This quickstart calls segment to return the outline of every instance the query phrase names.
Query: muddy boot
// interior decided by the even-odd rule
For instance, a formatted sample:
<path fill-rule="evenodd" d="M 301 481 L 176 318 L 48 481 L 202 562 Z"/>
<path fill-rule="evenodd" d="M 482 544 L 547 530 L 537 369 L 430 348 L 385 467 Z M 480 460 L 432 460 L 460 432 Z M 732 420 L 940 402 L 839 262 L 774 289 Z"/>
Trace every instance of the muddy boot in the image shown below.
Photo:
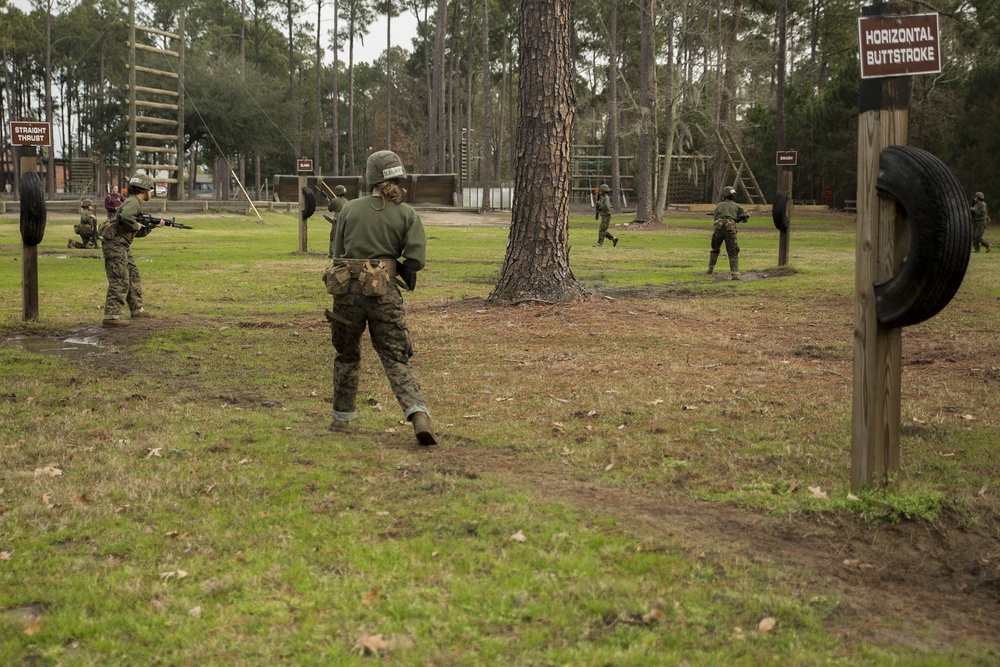
<path fill-rule="evenodd" d="M 126 326 L 130 323 L 126 320 L 116 318 L 112 319 L 102 319 L 102 326 L 107 328 L 116 327 Z"/>
<path fill-rule="evenodd" d="M 613 247 L 616 247 L 618 242 L 619 242 L 619 238 L 617 237 L 611 237 L 613 243 Z"/>
<path fill-rule="evenodd" d="M 153 314 L 143 309 L 137 311 L 130 314 L 132 318 L 151 318 L 155 317 Z"/>
<path fill-rule="evenodd" d="M 337 432 L 344 433 L 350 430 L 350 421 L 341 420 L 334 418 L 331 423 L 329 430 L 333 432 Z"/>
<path fill-rule="evenodd" d="M 741 275 L 739 269 L 739 264 L 738 260 L 730 260 L 731 276 L 731 280 L 741 280 Z"/>
<path fill-rule="evenodd" d="M 413 414 L 411 418 L 416 438 L 420 445 L 433 445 L 437 442 L 431 428 L 430 419 L 429 415 L 421 411 Z"/>

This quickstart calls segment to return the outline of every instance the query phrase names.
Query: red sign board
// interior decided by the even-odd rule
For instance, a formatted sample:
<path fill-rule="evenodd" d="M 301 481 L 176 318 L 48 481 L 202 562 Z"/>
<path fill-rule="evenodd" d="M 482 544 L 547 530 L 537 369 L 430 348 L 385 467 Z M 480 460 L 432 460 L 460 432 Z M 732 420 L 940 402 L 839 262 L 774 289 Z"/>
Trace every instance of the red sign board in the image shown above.
<path fill-rule="evenodd" d="M 776 166 L 797 166 L 797 151 L 793 150 L 788 150 L 786 151 L 776 151 Z"/>
<path fill-rule="evenodd" d="M 862 17 L 858 18 L 861 73 L 861 79 L 936 73 L 941 72 L 940 38 L 938 14 L 916 14 L 912 15 Z"/>
<path fill-rule="evenodd" d="M 297 172 L 309 172 L 313 171 L 313 161 L 310 159 L 297 159 Z"/>
<path fill-rule="evenodd" d="M 45 122 L 19 121 L 11 121 L 10 125 L 11 129 L 11 144 L 15 146 L 51 146 L 51 141 L 50 123 Z"/>

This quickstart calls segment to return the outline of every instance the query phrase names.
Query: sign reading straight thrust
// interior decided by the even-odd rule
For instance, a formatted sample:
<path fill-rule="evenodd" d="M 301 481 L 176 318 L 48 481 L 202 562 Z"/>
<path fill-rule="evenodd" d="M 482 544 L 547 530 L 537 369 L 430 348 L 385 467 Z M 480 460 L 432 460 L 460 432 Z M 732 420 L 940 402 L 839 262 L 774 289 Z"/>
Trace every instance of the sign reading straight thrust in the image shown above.
<path fill-rule="evenodd" d="M 858 18 L 861 73 L 862 79 L 935 73 L 941 72 L 941 63 L 938 14 L 916 14 L 912 15 L 862 17 Z"/>

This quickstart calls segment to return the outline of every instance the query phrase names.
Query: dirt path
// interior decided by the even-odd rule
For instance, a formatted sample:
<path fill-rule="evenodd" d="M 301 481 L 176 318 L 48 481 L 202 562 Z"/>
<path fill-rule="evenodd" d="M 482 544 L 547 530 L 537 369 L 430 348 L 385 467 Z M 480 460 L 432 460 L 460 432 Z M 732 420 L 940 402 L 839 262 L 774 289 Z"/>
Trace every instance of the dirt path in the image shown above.
<path fill-rule="evenodd" d="M 434 453 L 438 465 L 451 465 L 469 474 L 510 477 L 511 483 L 529 488 L 543 498 L 571 503 L 589 513 L 613 517 L 622 526 L 633 526 L 637 541 L 650 550 L 681 549 L 700 558 L 729 562 L 742 560 L 769 568 L 783 585 L 800 591 L 802 598 L 823 596 L 841 599 L 829 629 L 848 642 L 868 641 L 877 644 L 900 644 L 931 652 L 956 649 L 969 640 L 995 645 L 1000 660 L 1000 533 L 995 522 L 973 528 L 948 517 L 934 524 L 914 522 L 871 528 L 854 519 L 838 515 L 772 517 L 718 503 L 694 501 L 684 495 L 659 487 L 625 489 L 568 477 L 565 470 L 520 460 L 513 449 L 506 455 L 490 455 L 474 445 L 445 443 Z"/>

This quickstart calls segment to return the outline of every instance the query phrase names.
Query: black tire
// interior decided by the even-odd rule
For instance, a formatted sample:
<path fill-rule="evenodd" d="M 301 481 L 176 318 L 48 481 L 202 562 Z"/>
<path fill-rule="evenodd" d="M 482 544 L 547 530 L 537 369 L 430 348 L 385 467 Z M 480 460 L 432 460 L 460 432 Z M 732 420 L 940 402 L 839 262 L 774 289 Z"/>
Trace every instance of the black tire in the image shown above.
<path fill-rule="evenodd" d="M 921 149 L 904 146 L 890 146 L 883 150 L 879 159 L 879 172 L 876 188 L 879 195 L 893 199 L 909 219 L 910 239 L 909 250 L 898 272 L 890 278 L 874 284 L 877 318 L 883 326 L 891 328 L 914 325 L 931 318 L 946 306 L 960 287 L 969 263 L 972 240 L 971 215 L 964 191 L 956 177 L 937 157 Z"/>
<path fill-rule="evenodd" d="M 772 217 L 775 227 L 780 231 L 788 231 L 790 223 L 790 217 L 789 210 L 791 205 L 791 201 L 788 191 L 778 190 L 775 196 L 772 208 Z"/>
<path fill-rule="evenodd" d="M 308 187 L 303 187 L 302 192 L 304 199 L 304 208 L 301 213 L 302 219 L 308 219 L 313 215 L 316 209 L 316 200 L 315 193 Z"/>
<path fill-rule="evenodd" d="M 28 246 L 38 246 L 42 241 L 46 225 L 47 215 L 43 185 L 40 176 L 33 172 L 28 172 L 21 175 L 19 185 L 20 217 L 20 229 L 23 245 Z"/>

